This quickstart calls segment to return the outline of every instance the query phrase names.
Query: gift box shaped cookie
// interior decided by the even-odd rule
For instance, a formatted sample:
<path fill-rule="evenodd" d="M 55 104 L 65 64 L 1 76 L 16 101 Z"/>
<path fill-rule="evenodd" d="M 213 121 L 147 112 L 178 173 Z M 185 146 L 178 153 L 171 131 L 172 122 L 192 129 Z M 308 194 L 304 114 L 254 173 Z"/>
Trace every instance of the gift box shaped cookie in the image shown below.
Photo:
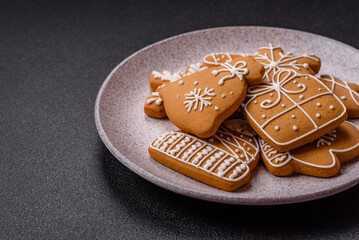
<path fill-rule="evenodd" d="M 316 139 L 340 125 L 347 117 L 346 109 L 342 102 L 318 79 L 314 76 L 309 74 L 299 74 L 292 70 L 282 70 L 275 73 L 272 77 L 272 81 L 248 88 L 248 95 L 249 99 L 246 103 L 244 109 L 245 116 L 252 127 L 262 138 L 278 151 L 282 152 L 296 148 Z"/>
<path fill-rule="evenodd" d="M 336 97 L 326 85 L 312 74 L 316 73 L 320 67 L 320 59 L 312 55 L 304 54 L 300 56 L 295 56 L 291 54 L 284 54 L 282 50 L 278 47 L 270 46 L 260 49 L 256 58 L 266 69 L 264 76 L 265 80 L 262 84 L 248 88 L 247 101 L 244 108 L 244 113 L 248 121 L 254 130 L 267 142 L 274 148 L 281 152 L 296 148 L 316 139 L 340 125 L 347 117 L 346 109 L 342 102 Z"/>

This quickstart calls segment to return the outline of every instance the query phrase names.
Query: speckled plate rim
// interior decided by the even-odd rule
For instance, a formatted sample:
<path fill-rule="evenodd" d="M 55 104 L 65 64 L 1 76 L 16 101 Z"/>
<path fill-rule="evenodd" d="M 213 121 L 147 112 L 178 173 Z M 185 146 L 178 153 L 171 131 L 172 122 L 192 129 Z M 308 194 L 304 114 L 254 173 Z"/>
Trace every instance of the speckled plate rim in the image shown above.
<path fill-rule="evenodd" d="M 126 58 L 120 64 L 115 67 L 107 77 L 101 86 L 96 99 L 94 112 L 96 127 L 100 137 L 105 145 L 114 156 L 123 164 L 132 171 L 148 181 L 160 187 L 179 194 L 198 199 L 221 203 L 243 205 L 275 205 L 296 203 L 309 201 L 327 197 L 346 190 L 358 184 L 359 184 L 359 176 L 338 186 L 315 192 L 311 192 L 307 194 L 296 195 L 295 198 L 291 197 L 270 198 L 266 197 L 250 198 L 243 197 L 234 201 L 230 198 L 225 198 L 220 194 L 216 194 L 197 191 L 171 183 L 153 175 L 131 161 L 121 154 L 111 142 L 102 126 L 100 111 L 100 103 L 105 89 L 115 72 L 116 72 L 128 61 L 148 49 L 180 37 L 218 29 L 222 29 L 251 28 L 256 29 L 260 28 L 273 29 L 278 29 L 317 36 L 338 44 L 340 44 L 355 51 L 359 54 L 359 50 L 349 45 L 327 37 L 312 33 L 296 30 L 283 28 L 259 26 L 239 26 L 235 27 L 225 27 L 211 28 L 184 33 L 159 41 L 139 50 Z"/>

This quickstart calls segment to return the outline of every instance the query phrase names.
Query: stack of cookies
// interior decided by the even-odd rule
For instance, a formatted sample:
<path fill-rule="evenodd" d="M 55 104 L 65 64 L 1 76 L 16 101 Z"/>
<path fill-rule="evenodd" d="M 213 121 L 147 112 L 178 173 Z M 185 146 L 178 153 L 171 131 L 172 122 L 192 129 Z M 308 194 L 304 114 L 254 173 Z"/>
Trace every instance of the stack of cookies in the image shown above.
<path fill-rule="evenodd" d="M 167 118 L 181 130 L 164 133 L 150 142 L 149 153 L 153 159 L 181 173 L 217 188 L 228 191 L 234 191 L 249 181 L 251 171 L 257 166 L 260 156 L 269 172 L 277 176 L 288 176 L 297 173 L 319 177 L 330 177 L 337 174 L 341 165 L 359 156 L 359 130 L 352 124 L 346 121 L 347 118 L 359 118 L 359 85 L 342 81 L 330 75 L 317 75 L 321 66 L 320 58 L 314 55 L 285 53 L 281 48 L 270 45 L 261 48 L 254 55 L 222 53 L 213 53 L 205 56 L 202 63 L 192 64 L 186 70 L 174 73 L 153 71 L 150 77 L 150 87 L 153 92 L 145 101 L 144 111 L 148 116 L 156 118 Z"/>

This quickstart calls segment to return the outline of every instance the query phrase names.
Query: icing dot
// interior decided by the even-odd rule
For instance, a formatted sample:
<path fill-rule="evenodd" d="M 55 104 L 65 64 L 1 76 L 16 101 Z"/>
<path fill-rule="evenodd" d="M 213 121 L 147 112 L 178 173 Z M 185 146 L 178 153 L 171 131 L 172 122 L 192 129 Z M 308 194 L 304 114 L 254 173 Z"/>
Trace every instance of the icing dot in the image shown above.
<path fill-rule="evenodd" d="M 238 153 L 239 151 L 239 149 L 236 149 L 235 152 Z"/>
<path fill-rule="evenodd" d="M 220 134 L 220 137 L 223 138 L 225 136 L 222 134 Z"/>
<path fill-rule="evenodd" d="M 318 102 L 316 105 L 319 107 L 321 106 L 321 103 Z"/>
<path fill-rule="evenodd" d="M 294 115 L 290 116 L 294 119 L 296 116 Z"/>
<path fill-rule="evenodd" d="M 177 96 L 178 100 L 180 97 L 180 95 L 178 93 Z"/>
<path fill-rule="evenodd" d="M 222 156 L 225 154 L 221 151 L 220 153 L 219 151 L 219 155 Z"/>
<path fill-rule="evenodd" d="M 247 143 L 243 143 L 243 146 L 247 146 Z"/>
<path fill-rule="evenodd" d="M 225 55 L 222 55 L 222 58 L 225 58 Z"/>
<path fill-rule="evenodd" d="M 305 79 L 308 80 L 309 79 L 308 76 L 305 76 Z"/>
<path fill-rule="evenodd" d="M 308 63 L 304 63 L 303 66 L 304 68 L 308 69 L 309 67 Z"/>
<path fill-rule="evenodd" d="M 275 126 L 275 130 L 278 131 L 280 129 L 279 126 Z"/>
<path fill-rule="evenodd" d="M 251 148 L 249 147 L 248 146 L 247 151 L 251 151 Z"/>
<path fill-rule="evenodd" d="M 270 96 L 273 96 L 273 93 L 270 93 Z"/>
<path fill-rule="evenodd" d="M 283 108 L 287 106 L 284 104 L 281 105 Z"/>
<path fill-rule="evenodd" d="M 243 135 L 240 135 L 240 138 L 243 138 Z"/>
<path fill-rule="evenodd" d="M 303 99 L 305 97 L 303 95 L 299 95 L 299 99 Z"/>
<path fill-rule="evenodd" d="M 316 115 L 317 118 L 320 118 L 321 116 L 318 112 Z"/>
<path fill-rule="evenodd" d="M 333 105 L 329 105 L 331 106 L 329 107 L 332 111 L 333 110 L 335 109 Z"/>
<path fill-rule="evenodd" d="M 267 117 L 266 116 L 264 113 L 262 116 L 263 119 Z"/>
<path fill-rule="evenodd" d="M 224 98 L 227 96 L 224 94 L 223 93 L 221 97 Z"/>
<path fill-rule="evenodd" d="M 322 91 L 322 89 L 320 88 L 318 88 L 318 91 Z"/>
<path fill-rule="evenodd" d="M 177 83 L 181 86 L 184 84 L 184 81 L 181 80 Z"/>
<path fill-rule="evenodd" d="M 302 85 L 304 84 L 300 83 L 296 86 L 300 88 L 304 86 Z"/>
<path fill-rule="evenodd" d="M 297 82 L 297 80 L 294 80 L 293 83 L 296 84 Z"/>
<path fill-rule="evenodd" d="M 249 138 L 249 142 L 252 142 L 254 140 L 250 139 Z"/>
<path fill-rule="evenodd" d="M 194 85 L 197 85 L 198 83 L 198 81 L 194 81 Z"/>
<path fill-rule="evenodd" d="M 345 96 L 341 96 L 342 101 L 343 100 L 346 100 L 348 98 Z"/>
<path fill-rule="evenodd" d="M 214 138 L 210 138 L 209 140 L 210 142 L 214 142 Z"/>
<path fill-rule="evenodd" d="M 240 158 L 244 158 L 244 155 L 242 154 L 241 153 Z"/>
<path fill-rule="evenodd" d="M 254 100 L 254 103 L 257 104 L 257 100 Z"/>
<path fill-rule="evenodd" d="M 296 131 L 298 130 L 298 127 L 295 125 L 293 125 L 293 130 Z"/>
<path fill-rule="evenodd" d="M 232 96 L 234 94 L 232 90 L 230 93 Z"/>
<path fill-rule="evenodd" d="M 213 108 L 217 111 L 220 109 L 218 108 L 220 107 L 216 106 Z"/>
<path fill-rule="evenodd" d="M 229 141 L 230 141 L 230 137 L 225 138 Z"/>

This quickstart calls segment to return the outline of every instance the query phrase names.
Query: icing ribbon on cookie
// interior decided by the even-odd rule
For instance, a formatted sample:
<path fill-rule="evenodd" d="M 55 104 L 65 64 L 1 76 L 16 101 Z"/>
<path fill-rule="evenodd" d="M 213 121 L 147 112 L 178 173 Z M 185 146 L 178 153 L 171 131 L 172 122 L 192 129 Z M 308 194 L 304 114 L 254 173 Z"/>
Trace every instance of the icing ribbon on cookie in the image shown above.
<path fill-rule="evenodd" d="M 224 67 L 223 69 L 213 70 L 212 73 L 215 76 L 222 72 L 228 72 L 232 74 L 230 75 L 228 75 L 223 77 L 219 80 L 218 85 L 223 85 L 226 80 L 233 78 L 236 76 L 241 80 L 243 80 L 243 75 L 245 75 L 248 73 L 248 69 L 246 68 L 247 64 L 245 61 L 239 61 L 232 65 L 227 62 L 225 63 L 221 63 L 220 66 Z"/>
<path fill-rule="evenodd" d="M 331 83 L 331 91 L 334 92 L 335 87 L 338 86 L 339 86 L 348 90 L 352 99 L 357 106 L 359 106 L 359 102 L 357 101 L 355 97 L 358 97 L 359 99 L 359 93 L 350 88 L 347 82 L 343 81 L 343 83 L 342 83 L 335 81 L 335 78 L 331 75 L 327 75 L 329 76 L 320 76 L 320 79 Z"/>

